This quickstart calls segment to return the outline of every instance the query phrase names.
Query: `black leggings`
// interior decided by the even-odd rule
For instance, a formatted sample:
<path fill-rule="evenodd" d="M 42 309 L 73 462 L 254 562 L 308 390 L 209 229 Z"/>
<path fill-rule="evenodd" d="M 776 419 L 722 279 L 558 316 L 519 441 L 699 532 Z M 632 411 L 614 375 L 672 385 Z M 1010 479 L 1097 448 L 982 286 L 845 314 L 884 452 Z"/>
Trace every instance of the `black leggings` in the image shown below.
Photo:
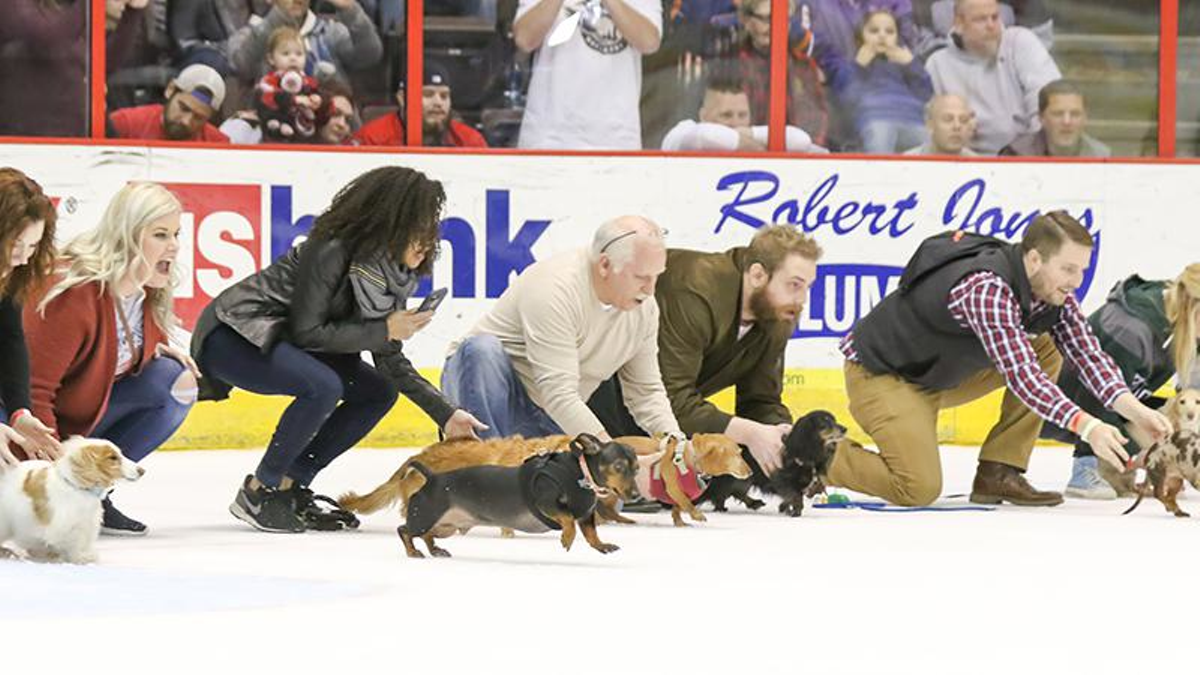
<path fill-rule="evenodd" d="M 229 327 L 221 325 L 206 338 L 198 358 L 202 371 L 236 387 L 259 394 L 292 396 L 296 399 L 285 410 L 255 474 L 263 484 L 276 488 L 285 476 L 302 485 L 309 485 L 317 473 L 370 432 L 395 403 L 398 393 L 381 374 L 355 354 L 327 354 L 308 352 L 286 342 L 279 342 L 266 354 Z"/>

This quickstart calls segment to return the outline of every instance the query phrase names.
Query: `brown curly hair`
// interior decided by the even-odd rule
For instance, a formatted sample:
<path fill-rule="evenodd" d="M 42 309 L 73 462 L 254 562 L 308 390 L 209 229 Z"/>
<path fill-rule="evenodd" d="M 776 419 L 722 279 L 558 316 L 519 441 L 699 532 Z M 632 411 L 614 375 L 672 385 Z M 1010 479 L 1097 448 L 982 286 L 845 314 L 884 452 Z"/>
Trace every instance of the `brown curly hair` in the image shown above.
<path fill-rule="evenodd" d="M 48 277 L 53 271 L 56 254 L 55 245 L 55 235 L 57 212 L 52 202 L 44 193 L 40 185 L 18 170 L 10 167 L 0 167 L 0 298 L 13 299 L 22 303 L 34 288 Z M 26 265 L 15 268 L 10 267 L 11 254 L 16 240 L 30 223 L 44 221 L 44 230 L 35 252 Z"/>

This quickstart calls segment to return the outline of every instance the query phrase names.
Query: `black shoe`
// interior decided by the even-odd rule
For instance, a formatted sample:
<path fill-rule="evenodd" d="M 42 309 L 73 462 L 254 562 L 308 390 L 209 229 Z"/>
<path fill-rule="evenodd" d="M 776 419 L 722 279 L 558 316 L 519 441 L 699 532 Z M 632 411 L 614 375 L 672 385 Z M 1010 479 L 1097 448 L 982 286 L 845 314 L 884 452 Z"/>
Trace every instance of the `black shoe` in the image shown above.
<path fill-rule="evenodd" d="M 357 529 L 361 523 L 354 514 L 342 508 L 340 504 L 332 498 L 315 493 L 307 487 L 296 485 L 288 491 L 294 494 L 296 509 L 295 513 L 302 519 L 308 529 L 323 531 L 333 531 L 345 529 Z M 329 505 L 331 509 L 322 508 L 321 503 Z"/>
<path fill-rule="evenodd" d="M 230 512 L 236 517 L 259 530 L 267 532 L 294 533 L 305 532 L 305 522 L 296 514 L 294 495 L 291 491 L 285 491 L 265 486 L 254 489 L 249 486 L 253 477 L 248 475 L 229 508 Z"/>
<path fill-rule="evenodd" d="M 146 525 L 125 515 L 114 506 L 109 498 L 105 497 L 101 502 L 103 513 L 101 532 L 106 535 L 121 536 L 144 536 L 148 530 Z"/>
<path fill-rule="evenodd" d="M 642 497 L 629 501 L 625 501 L 620 508 L 620 512 L 633 513 L 659 513 L 664 507 L 660 502 Z"/>

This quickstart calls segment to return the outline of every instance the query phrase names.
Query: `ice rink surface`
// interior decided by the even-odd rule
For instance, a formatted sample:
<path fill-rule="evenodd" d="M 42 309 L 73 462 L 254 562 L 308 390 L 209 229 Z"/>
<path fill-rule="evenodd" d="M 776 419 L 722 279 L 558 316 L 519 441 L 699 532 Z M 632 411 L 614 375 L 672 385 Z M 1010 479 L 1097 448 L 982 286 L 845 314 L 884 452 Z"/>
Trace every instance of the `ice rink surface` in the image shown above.
<path fill-rule="evenodd" d="M 808 509 L 798 520 L 781 516 L 773 508 L 709 515 L 709 522 L 684 529 L 671 527 L 669 515 L 633 515 L 639 526 L 603 526 L 599 534 L 622 549 L 605 557 L 580 540 L 566 553 L 555 535 L 521 535 L 509 541 L 486 529 L 445 541 L 454 559 L 406 559 L 394 530 L 401 517 L 393 511 L 367 517 L 360 532 L 278 535 L 255 532 L 226 512 L 236 488 L 260 457 L 257 452 L 163 452 L 146 459 L 147 477 L 114 493 L 116 504 L 152 527 L 147 538 L 101 538 L 99 565 L 83 567 L 0 562 L 0 673 L 356 673 L 681 673 L 1019 673 L 1195 672 L 1200 631 L 1195 604 L 1200 590 L 1200 501 L 1189 491 L 1181 504 L 1199 517 L 1177 520 L 1151 500 L 1131 516 L 1118 516 L 1129 502 L 1071 502 L 1052 509 L 1003 508 L 989 513 L 881 513 Z M 407 452 L 364 450 L 350 453 L 322 475 L 315 487 L 326 494 L 369 489 L 389 476 Z M 1038 448 L 1028 475 L 1038 487 L 1060 489 L 1069 474 L 1071 452 L 1064 448 Z M 946 494 L 969 492 L 976 452 L 948 447 L 943 452 Z"/>

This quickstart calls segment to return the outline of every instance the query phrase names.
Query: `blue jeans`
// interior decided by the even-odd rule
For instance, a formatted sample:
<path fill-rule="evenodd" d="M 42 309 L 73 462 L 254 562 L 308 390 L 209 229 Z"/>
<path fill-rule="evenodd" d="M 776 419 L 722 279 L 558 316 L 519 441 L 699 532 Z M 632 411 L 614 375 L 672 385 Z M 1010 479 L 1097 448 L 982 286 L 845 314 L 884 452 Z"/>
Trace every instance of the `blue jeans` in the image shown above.
<path fill-rule="evenodd" d="M 292 396 L 294 400 L 284 411 L 255 474 L 259 481 L 270 487 L 278 487 L 285 476 L 302 485 L 309 486 L 317 473 L 369 433 L 394 405 L 398 392 L 380 373 L 355 354 L 329 354 L 308 352 L 284 341 L 279 342 L 266 354 L 229 327 L 222 325 L 205 338 L 198 360 L 203 372 L 239 388 L 259 394 Z"/>
<path fill-rule="evenodd" d="M 498 338 L 492 335 L 482 334 L 466 338 L 446 361 L 441 382 L 443 394 L 458 407 L 467 410 L 490 428 L 479 435 L 483 438 L 500 438 L 519 434 L 529 438 L 563 434 L 562 430 L 547 413 L 532 401 L 514 369 Z"/>
<path fill-rule="evenodd" d="M 171 392 L 176 381 L 186 370 L 180 362 L 168 357 L 160 357 L 152 360 L 136 375 L 129 375 L 116 381 L 112 387 L 107 409 L 90 435 L 111 441 L 132 461 L 139 462 L 164 443 L 181 425 L 195 401 L 194 391 L 182 402 Z"/>
<path fill-rule="evenodd" d="M 928 141 L 928 132 L 924 125 L 906 122 L 880 120 L 867 123 L 861 130 L 860 134 L 864 153 L 873 154 L 897 154 L 921 145 Z"/>

